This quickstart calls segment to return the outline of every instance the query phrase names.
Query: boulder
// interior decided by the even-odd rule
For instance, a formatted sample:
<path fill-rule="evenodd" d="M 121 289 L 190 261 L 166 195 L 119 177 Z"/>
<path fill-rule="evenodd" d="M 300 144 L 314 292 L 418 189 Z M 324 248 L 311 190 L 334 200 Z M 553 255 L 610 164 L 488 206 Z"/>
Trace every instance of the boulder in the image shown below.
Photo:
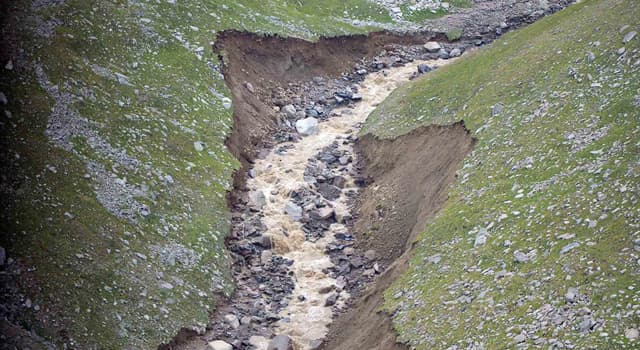
<path fill-rule="evenodd" d="M 431 41 L 424 44 L 424 48 L 429 52 L 431 53 L 435 53 L 440 51 L 441 47 L 439 43 L 434 41 Z"/>
<path fill-rule="evenodd" d="M 292 202 L 288 202 L 285 206 L 285 213 L 289 215 L 293 221 L 300 221 L 302 218 L 303 211 L 301 207 Z"/>
<path fill-rule="evenodd" d="M 248 196 L 248 205 L 253 209 L 259 210 L 263 208 L 266 203 L 266 197 L 263 191 L 259 190 L 254 190 L 256 191 L 251 191 Z"/>
<path fill-rule="evenodd" d="M 207 350 L 233 350 L 233 346 L 230 344 L 224 341 L 220 340 L 216 340 L 208 343 Z"/>
<path fill-rule="evenodd" d="M 283 106 L 281 110 L 285 115 L 288 118 L 294 118 L 296 114 L 296 110 L 294 106 L 290 104 Z"/>
<path fill-rule="evenodd" d="M 308 118 L 301 119 L 297 121 L 296 121 L 295 125 L 297 132 L 303 136 L 307 136 L 315 134 L 318 132 L 318 123 L 317 119 L 312 117 L 308 117 Z"/>
<path fill-rule="evenodd" d="M 272 339 L 269 343 L 267 349 L 268 350 L 293 350 L 293 343 L 290 337 L 286 335 L 278 335 Z"/>

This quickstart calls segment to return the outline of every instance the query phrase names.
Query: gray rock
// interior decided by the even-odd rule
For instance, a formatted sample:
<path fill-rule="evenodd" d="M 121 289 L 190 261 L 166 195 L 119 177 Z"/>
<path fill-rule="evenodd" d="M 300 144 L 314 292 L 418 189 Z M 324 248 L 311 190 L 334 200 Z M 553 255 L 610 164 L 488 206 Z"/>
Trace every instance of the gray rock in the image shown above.
<path fill-rule="evenodd" d="M 636 328 L 627 328 L 624 333 L 626 338 L 631 341 L 634 341 L 639 339 L 640 337 L 640 333 L 638 329 Z"/>
<path fill-rule="evenodd" d="M 194 147 L 197 152 L 200 152 L 204 150 L 204 146 L 203 142 L 199 141 L 196 141 L 192 144 L 194 144 Z"/>
<path fill-rule="evenodd" d="M 522 333 L 517 335 L 514 338 L 514 342 L 517 343 L 522 343 L 526 341 L 526 335 Z"/>
<path fill-rule="evenodd" d="M 497 116 L 501 114 L 503 110 L 503 106 L 499 103 L 492 107 L 492 116 Z"/>
<path fill-rule="evenodd" d="M 377 255 L 375 250 L 371 249 L 369 250 L 367 250 L 364 254 L 365 259 L 372 261 L 376 259 L 376 255 Z"/>
<path fill-rule="evenodd" d="M 593 327 L 595 323 L 594 323 L 593 319 L 589 316 L 585 316 L 579 324 L 578 326 L 578 330 L 583 333 L 586 333 L 590 331 Z"/>
<path fill-rule="evenodd" d="M 428 72 L 434 69 L 432 68 L 426 64 L 420 64 L 417 66 L 418 72 L 418 73 L 423 74 Z"/>
<path fill-rule="evenodd" d="M 335 305 L 338 299 L 339 295 L 335 293 L 333 294 L 331 294 L 325 301 L 325 302 L 324 306 L 329 307 Z"/>
<path fill-rule="evenodd" d="M 436 254 L 436 255 L 431 256 L 427 258 L 428 263 L 437 264 L 441 261 L 441 256 L 440 254 Z"/>
<path fill-rule="evenodd" d="M 316 214 L 319 219 L 324 220 L 330 219 L 334 214 L 334 209 L 328 206 L 324 207 L 317 209 Z"/>
<path fill-rule="evenodd" d="M 442 59 L 448 59 L 450 56 L 446 49 L 443 48 L 438 51 L 438 57 Z"/>
<path fill-rule="evenodd" d="M 579 242 L 573 242 L 563 247 L 560 251 L 561 254 L 565 254 L 581 245 L 580 244 Z"/>
<path fill-rule="evenodd" d="M 294 118 L 296 114 L 296 110 L 294 106 L 290 104 L 289 104 L 282 107 L 282 111 L 288 119 L 289 118 Z"/>
<path fill-rule="evenodd" d="M 255 89 L 251 83 L 246 81 L 245 86 L 249 92 L 253 94 L 254 92 L 255 94 Z"/>
<path fill-rule="evenodd" d="M 530 257 L 526 254 L 525 254 L 520 251 L 516 251 L 515 253 L 514 251 L 514 257 L 517 263 L 525 263 L 529 261 L 530 259 Z"/>
<path fill-rule="evenodd" d="M 340 157 L 338 160 L 341 165 L 346 165 L 351 161 L 351 157 L 347 155 Z"/>
<path fill-rule="evenodd" d="M 321 339 L 314 339 L 316 340 L 312 340 L 309 344 L 309 350 L 315 350 L 320 349 L 320 348 L 322 344 L 323 343 Z"/>
<path fill-rule="evenodd" d="M 262 264 L 266 264 L 270 262 L 272 260 L 273 254 L 271 250 L 265 250 L 261 252 L 261 262 Z"/>
<path fill-rule="evenodd" d="M 128 77 L 120 73 L 115 73 L 116 78 L 119 84 L 127 86 L 132 86 L 132 84 L 128 81 Z"/>
<path fill-rule="evenodd" d="M 301 207 L 292 202 L 288 202 L 285 206 L 285 213 L 289 215 L 293 221 L 300 221 L 302 218 L 303 211 Z"/>
<path fill-rule="evenodd" d="M 449 56 L 452 57 L 457 57 L 461 56 L 462 53 L 460 49 L 456 48 L 454 48 L 449 52 Z"/>
<path fill-rule="evenodd" d="M 238 329 L 240 326 L 240 322 L 237 316 L 236 316 L 232 314 L 228 314 L 224 316 L 224 318 L 225 322 L 230 325 L 233 329 Z"/>
<path fill-rule="evenodd" d="M 268 350 L 293 350 L 293 343 L 291 339 L 286 335 L 278 335 L 272 339 L 269 343 L 267 349 Z"/>
<path fill-rule="evenodd" d="M 575 302 L 578 292 L 576 288 L 572 287 L 569 287 L 565 295 L 565 301 L 569 303 L 571 303 Z"/>
<path fill-rule="evenodd" d="M 6 96 L 3 92 L 0 91 L 0 104 L 5 105 L 9 104 L 8 103 L 8 100 Z"/>
<path fill-rule="evenodd" d="M 628 33 L 623 37 L 623 43 L 627 43 L 634 39 L 637 34 L 637 32 L 636 31 L 632 31 Z"/>
<path fill-rule="evenodd" d="M 438 42 L 432 41 L 424 44 L 424 47 L 428 52 L 433 53 L 439 52 L 441 48 L 441 46 Z"/>
<path fill-rule="evenodd" d="M 214 340 L 216 341 L 209 342 L 207 348 L 207 350 L 233 350 L 233 346 L 230 344 L 224 341 L 220 340 Z"/>
<path fill-rule="evenodd" d="M 266 197 L 263 191 L 259 190 L 254 190 L 256 191 L 251 191 L 248 196 L 248 205 L 252 208 L 258 210 L 262 209 L 266 203 Z"/>
<path fill-rule="evenodd" d="M 318 120 L 312 117 L 308 117 L 310 118 L 301 119 L 297 121 L 296 121 L 295 125 L 297 132 L 303 136 L 307 136 L 315 134 L 318 132 Z"/>
<path fill-rule="evenodd" d="M 488 237 L 488 233 L 486 229 L 485 228 L 481 228 L 476 235 L 474 243 L 474 247 L 478 247 L 483 246 L 486 242 Z"/>
<path fill-rule="evenodd" d="M 593 62 L 596 58 L 595 54 L 592 52 L 588 52 L 587 54 L 587 58 L 588 62 Z"/>

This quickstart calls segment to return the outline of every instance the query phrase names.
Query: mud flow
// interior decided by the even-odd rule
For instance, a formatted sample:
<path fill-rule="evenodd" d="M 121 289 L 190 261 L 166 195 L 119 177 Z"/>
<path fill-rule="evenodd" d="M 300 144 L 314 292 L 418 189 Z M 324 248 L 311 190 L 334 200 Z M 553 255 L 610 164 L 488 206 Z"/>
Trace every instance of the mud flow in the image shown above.
<path fill-rule="evenodd" d="M 284 143 L 275 149 L 264 159 L 256 161 L 254 167 L 255 177 L 247 181 L 247 188 L 252 191 L 260 191 L 265 195 L 266 203 L 262 209 L 263 215 L 262 221 L 267 228 L 266 233 L 273 243 L 273 252 L 293 261 L 291 268 L 295 285 L 291 301 L 280 313 L 282 320 L 276 324 L 276 333 L 290 336 L 298 350 L 310 349 L 310 344 L 323 338 L 327 332 L 333 313 L 332 307 L 325 305 L 327 296 L 323 291 L 337 284 L 337 280 L 322 272 L 334 266 L 326 253 L 327 245 L 334 240 L 335 234 L 347 232 L 347 227 L 339 223 L 333 223 L 320 239 L 313 241 L 307 240 L 294 208 L 297 204 L 291 202 L 291 192 L 309 189 L 310 185 L 305 178 L 305 170 L 310 159 L 337 140 L 345 139 L 358 131 L 360 125 L 374 108 L 381 102 L 399 85 L 407 81 L 416 70 L 417 64 L 441 65 L 450 61 L 439 60 L 419 62 L 371 74 L 359 85 L 358 92 L 362 99 L 354 108 L 345 107 L 334 109 L 332 117 L 318 125 L 317 132 L 302 138 L 299 142 Z M 356 190 L 352 176 L 346 176 L 346 186 L 338 198 L 325 203 L 327 210 L 348 211 L 346 192 Z M 349 297 L 349 292 L 341 291 L 336 303 L 339 309 Z M 353 153 L 352 144 L 341 145 L 349 153 Z"/>

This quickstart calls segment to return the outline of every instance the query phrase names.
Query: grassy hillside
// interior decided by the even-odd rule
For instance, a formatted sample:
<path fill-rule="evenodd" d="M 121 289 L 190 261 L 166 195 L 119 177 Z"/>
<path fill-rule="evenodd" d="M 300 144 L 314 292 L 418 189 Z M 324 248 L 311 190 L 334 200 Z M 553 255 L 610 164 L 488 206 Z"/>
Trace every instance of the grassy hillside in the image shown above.
<path fill-rule="evenodd" d="M 425 124 L 452 124 L 462 119 L 478 141 L 472 154 L 466 159 L 444 210 L 426 227 L 418 242 L 408 271 L 386 293 L 386 308 L 394 313 L 394 324 L 402 340 L 419 349 L 442 349 L 540 347 L 548 348 L 550 344 L 599 349 L 637 348 L 639 340 L 630 343 L 640 324 L 640 203 L 640 37 L 623 42 L 630 32 L 640 30 L 640 3 L 632 0 L 588 0 L 519 31 L 507 34 L 493 44 L 396 91 L 371 115 L 363 132 L 391 138 Z"/>
<path fill-rule="evenodd" d="M 0 81 L 8 102 L 2 114 L 2 145 L 3 155 L 1 243 L 9 257 L 22 263 L 24 288 L 33 305 L 21 320 L 28 328 L 48 325 L 38 332 L 83 347 L 99 344 L 101 348 L 152 348 L 171 337 L 182 326 L 205 322 L 210 309 L 215 305 L 214 292 L 231 292 L 223 241 L 229 225 L 225 196 L 233 170 L 239 165 L 222 144 L 231 127 L 233 107 L 217 61 L 209 46 L 218 30 L 237 29 L 265 33 L 276 33 L 312 39 L 322 35 L 359 33 L 394 25 L 387 11 L 364 0 L 336 1 L 266 0 L 218 1 L 16 1 L 3 3 L 4 23 L 19 30 L 3 38 L 19 45 L 6 48 L 13 67 L 4 69 Z M 64 329 L 64 334 L 46 333 Z"/>

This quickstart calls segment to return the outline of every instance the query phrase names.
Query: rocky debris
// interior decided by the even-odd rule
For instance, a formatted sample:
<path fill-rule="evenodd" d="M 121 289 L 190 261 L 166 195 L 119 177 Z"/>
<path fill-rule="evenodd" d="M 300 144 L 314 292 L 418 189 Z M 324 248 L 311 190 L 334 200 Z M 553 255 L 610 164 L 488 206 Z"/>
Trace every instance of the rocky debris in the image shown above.
<path fill-rule="evenodd" d="M 224 341 L 220 340 L 216 340 L 208 343 L 207 348 L 207 350 L 233 350 L 233 346 L 230 344 Z"/>
<path fill-rule="evenodd" d="M 272 339 L 269 343 L 267 349 L 268 350 L 293 350 L 293 343 L 290 337 L 286 335 L 278 335 Z"/>

